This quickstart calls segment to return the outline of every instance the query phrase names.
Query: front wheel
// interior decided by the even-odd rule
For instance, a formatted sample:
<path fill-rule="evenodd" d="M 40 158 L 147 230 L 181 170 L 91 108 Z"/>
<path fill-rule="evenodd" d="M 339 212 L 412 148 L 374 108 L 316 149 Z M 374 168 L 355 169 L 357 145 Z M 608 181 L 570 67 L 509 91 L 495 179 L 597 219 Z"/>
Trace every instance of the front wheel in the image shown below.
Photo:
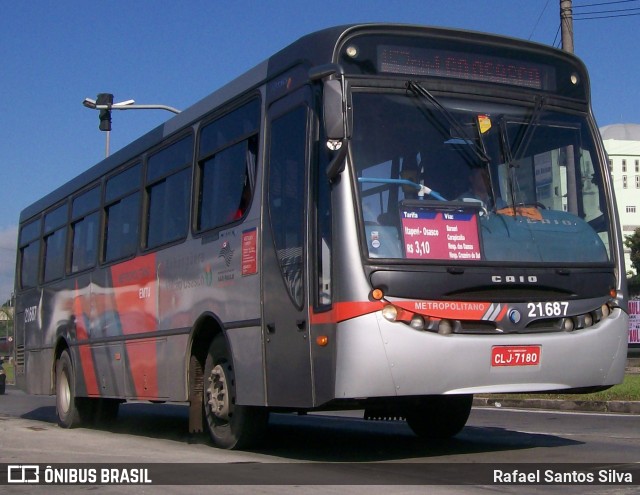
<path fill-rule="evenodd" d="M 205 424 L 212 440 L 217 447 L 228 449 L 237 449 L 246 448 L 257 443 L 265 432 L 268 420 L 268 413 L 266 408 L 240 405 L 236 404 L 236 387 L 234 370 L 232 361 L 224 339 L 218 336 L 211 344 L 205 366 L 203 404 L 204 408 Z"/>
<path fill-rule="evenodd" d="M 468 419 L 471 410 L 473 399 L 473 394 L 449 395 L 423 397 L 419 402 L 408 408 L 405 415 L 408 424 L 415 434 L 422 438 L 433 439 L 446 439 L 454 436 L 462 430 Z"/>
<path fill-rule="evenodd" d="M 71 359 L 68 351 L 63 351 L 56 364 L 56 410 L 58 418 L 58 423 L 65 428 L 70 428 L 78 426 L 90 418 L 92 410 L 92 404 L 89 398 L 80 398 L 76 397 L 76 387 L 75 376 Z"/>

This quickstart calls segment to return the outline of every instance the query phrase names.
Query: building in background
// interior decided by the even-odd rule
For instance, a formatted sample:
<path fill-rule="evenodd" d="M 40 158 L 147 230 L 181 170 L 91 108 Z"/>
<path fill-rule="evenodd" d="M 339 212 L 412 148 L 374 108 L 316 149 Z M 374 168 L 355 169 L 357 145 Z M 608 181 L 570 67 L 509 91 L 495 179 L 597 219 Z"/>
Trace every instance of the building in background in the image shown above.
<path fill-rule="evenodd" d="M 640 225 L 640 124 L 613 124 L 600 129 L 605 148 L 607 152 L 615 191 L 623 238 L 634 233 Z M 635 273 L 630 261 L 629 250 L 625 247 L 625 259 L 626 271 Z"/>

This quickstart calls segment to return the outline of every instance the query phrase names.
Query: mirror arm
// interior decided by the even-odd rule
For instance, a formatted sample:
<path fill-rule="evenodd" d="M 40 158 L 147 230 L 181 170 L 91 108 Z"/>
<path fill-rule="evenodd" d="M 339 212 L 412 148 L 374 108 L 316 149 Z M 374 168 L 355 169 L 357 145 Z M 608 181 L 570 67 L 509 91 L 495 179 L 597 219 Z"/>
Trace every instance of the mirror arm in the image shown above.
<path fill-rule="evenodd" d="M 341 65 L 332 63 L 331 63 L 318 66 L 312 67 L 308 72 L 309 79 L 314 82 L 324 79 L 331 76 L 336 75 L 342 77 L 344 76 L 344 70 Z"/>
<path fill-rule="evenodd" d="M 329 180 L 333 180 L 337 176 L 344 170 L 345 166 L 345 160 L 348 148 L 347 139 L 342 139 L 338 144 L 337 151 L 331 160 L 326 169 L 326 174 Z"/>

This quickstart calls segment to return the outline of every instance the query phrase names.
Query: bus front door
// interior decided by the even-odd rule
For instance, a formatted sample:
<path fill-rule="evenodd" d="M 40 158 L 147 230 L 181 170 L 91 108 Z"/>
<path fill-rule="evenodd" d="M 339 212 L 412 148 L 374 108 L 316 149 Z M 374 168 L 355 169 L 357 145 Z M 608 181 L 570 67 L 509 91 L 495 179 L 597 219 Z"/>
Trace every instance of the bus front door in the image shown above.
<path fill-rule="evenodd" d="M 301 90 L 275 103 L 269 110 L 270 134 L 269 159 L 266 172 L 267 191 L 262 244 L 263 325 L 266 364 L 267 404 L 271 406 L 306 407 L 313 405 L 308 312 L 306 289 L 307 255 L 306 242 L 306 174 L 308 159 L 306 140 L 309 110 L 306 102 L 305 91 Z"/>

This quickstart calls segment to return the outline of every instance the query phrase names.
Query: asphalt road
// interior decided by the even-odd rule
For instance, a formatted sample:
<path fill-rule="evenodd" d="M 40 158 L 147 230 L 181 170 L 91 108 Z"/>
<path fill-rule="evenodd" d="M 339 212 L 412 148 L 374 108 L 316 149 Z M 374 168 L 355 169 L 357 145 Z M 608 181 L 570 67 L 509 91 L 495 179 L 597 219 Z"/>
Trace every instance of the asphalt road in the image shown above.
<path fill-rule="evenodd" d="M 77 493 L 99 489 L 101 493 L 234 493 L 342 493 L 393 494 L 427 493 L 421 483 L 430 484 L 428 493 L 485 493 L 490 490 L 506 493 L 639 493 L 640 474 L 640 415 L 512 410 L 501 408 L 474 408 L 467 426 L 455 439 L 442 442 L 425 442 L 415 437 L 404 422 L 374 422 L 361 420 L 361 412 L 299 416 L 295 415 L 273 415 L 269 434 L 262 448 L 247 452 L 221 451 L 210 446 L 204 436 L 192 436 L 187 433 L 187 411 L 184 405 L 123 404 L 118 422 L 107 430 L 84 428 L 65 430 L 55 425 L 54 398 L 29 396 L 9 387 L 8 394 L 0 397 L 0 464 L 39 464 L 66 463 L 71 466 L 122 463 L 136 467 L 162 462 L 153 474 L 176 484 L 160 486 L 0 486 L 2 493 Z M 590 468 L 632 475 L 634 484 L 532 485 L 517 486 L 485 481 L 486 467 L 507 471 L 529 466 L 535 470 L 557 469 L 562 473 L 575 467 L 565 463 L 577 463 Z M 476 468 L 483 470 L 476 479 Z M 224 487 L 210 486 L 223 483 Z"/>

